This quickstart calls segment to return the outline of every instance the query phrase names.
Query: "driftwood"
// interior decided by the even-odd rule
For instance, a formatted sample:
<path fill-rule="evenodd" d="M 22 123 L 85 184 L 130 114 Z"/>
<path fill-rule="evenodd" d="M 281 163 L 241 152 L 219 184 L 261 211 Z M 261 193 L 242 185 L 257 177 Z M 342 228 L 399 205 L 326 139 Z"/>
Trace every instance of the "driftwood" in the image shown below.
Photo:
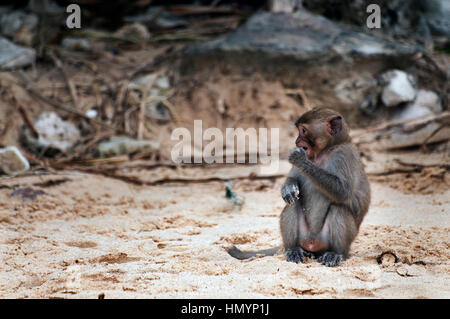
<path fill-rule="evenodd" d="M 144 185 L 150 186 L 157 185 L 172 183 L 204 183 L 220 181 L 218 182 L 224 182 L 232 180 L 243 180 L 247 179 L 252 180 L 259 180 L 274 179 L 278 178 L 285 177 L 285 174 L 264 175 L 262 176 L 251 174 L 240 176 L 232 176 L 224 178 L 222 177 L 214 176 L 202 178 L 193 178 L 189 177 L 183 178 L 162 178 L 149 181 L 143 180 L 136 176 L 125 175 L 110 171 L 93 168 L 78 168 L 78 170 L 93 174 L 97 174 L 105 176 L 111 178 L 118 179 L 132 184 L 141 186 Z"/>
<path fill-rule="evenodd" d="M 391 150 L 417 146 L 421 146 L 434 143 L 448 141 L 450 138 L 450 111 L 439 114 L 409 121 L 401 121 L 389 122 L 374 128 L 369 129 L 357 135 L 353 135 L 353 142 L 359 146 L 367 146 L 372 149 L 379 150 Z"/>

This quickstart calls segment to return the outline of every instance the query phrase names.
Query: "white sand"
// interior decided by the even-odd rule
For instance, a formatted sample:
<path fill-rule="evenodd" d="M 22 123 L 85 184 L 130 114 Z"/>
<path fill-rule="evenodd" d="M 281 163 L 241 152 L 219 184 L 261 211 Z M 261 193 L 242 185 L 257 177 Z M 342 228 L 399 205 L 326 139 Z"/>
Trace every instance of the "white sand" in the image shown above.
<path fill-rule="evenodd" d="M 303 298 L 345 298 L 349 297 L 406 298 L 450 298 L 450 292 L 450 190 L 434 195 L 404 194 L 384 184 L 372 183 L 372 206 L 352 247 L 350 258 L 337 268 L 328 268 L 310 259 L 303 264 L 287 263 L 282 255 L 239 261 L 229 256 L 223 248 L 231 244 L 247 249 L 267 248 L 280 243 L 278 216 L 284 206 L 279 192 L 282 181 L 242 181 L 237 184 L 235 190 L 247 198 L 243 209 L 230 211 L 224 196 L 224 185 L 218 182 L 190 185 L 132 186 L 123 182 L 99 176 L 68 173 L 61 175 L 18 177 L 4 181 L 3 185 L 25 187 L 40 182 L 68 177 L 72 181 L 43 189 L 48 193 L 31 202 L 23 202 L 17 197 L 8 197 L 13 189 L 0 188 L 0 298 L 95 298 L 103 292 L 106 298 Z M 379 266 L 375 258 L 385 250 L 393 250 L 401 260 L 397 263 L 389 266 Z"/>

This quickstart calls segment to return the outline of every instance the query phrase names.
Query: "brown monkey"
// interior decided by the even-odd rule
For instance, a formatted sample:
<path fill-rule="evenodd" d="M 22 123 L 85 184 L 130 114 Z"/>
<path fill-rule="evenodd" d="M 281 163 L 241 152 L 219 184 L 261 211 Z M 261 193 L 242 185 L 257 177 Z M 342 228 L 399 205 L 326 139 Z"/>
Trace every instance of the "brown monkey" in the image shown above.
<path fill-rule="evenodd" d="M 280 218 L 280 227 L 285 254 L 288 261 L 298 263 L 303 261 L 305 257 L 315 258 L 327 266 L 338 266 L 342 260 L 347 259 L 350 246 L 357 234 L 361 223 L 368 210 L 370 199 L 370 187 L 358 154 L 356 150 L 352 145 L 347 126 L 342 116 L 333 110 L 319 107 L 305 113 L 294 123 L 300 133 L 295 143 L 296 147 L 290 151 L 289 161 L 293 166 L 281 190 L 282 197 L 288 205 L 283 209 Z M 250 258 L 258 254 L 273 255 L 278 251 L 279 247 L 255 252 L 244 252 L 232 246 L 228 251 L 231 256 L 240 259 Z"/>

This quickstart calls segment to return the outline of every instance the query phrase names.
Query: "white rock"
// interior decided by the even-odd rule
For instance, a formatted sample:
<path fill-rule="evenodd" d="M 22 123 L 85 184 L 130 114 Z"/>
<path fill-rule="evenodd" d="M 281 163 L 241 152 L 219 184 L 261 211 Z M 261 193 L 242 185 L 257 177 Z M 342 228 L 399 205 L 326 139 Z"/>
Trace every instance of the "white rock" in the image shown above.
<path fill-rule="evenodd" d="M 162 76 L 156 79 L 158 80 L 155 81 L 155 85 L 161 89 L 168 89 L 170 88 L 170 84 L 169 79 L 167 76 Z"/>
<path fill-rule="evenodd" d="M 80 133 L 77 127 L 72 123 L 64 121 L 54 112 L 43 112 L 35 122 L 34 126 L 39 135 L 39 139 L 37 140 L 29 134 L 26 134 L 27 142 L 33 145 L 37 148 L 43 148 L 50 147 L 58 149 L 62 151 L 66 151 L 74 145 L 80 138 Z"/>
<path fill-rule="evenodd" d="M 9 175 L 15 175 L 23 172 L 29 169 L 29 163 L 27 160 L 16 147 L 12 146 L 5 149 L 0 149 L 0 170 L 4 172 Z"/>
<path fill-rule="evenodd" d="M 294 12 L 301 7 L 301 1 L 297 0 L 270 0 L 268 3 L 269 11 L 278 13 L 276 12 L 290 13 Z"/>
<path fill-rule="evenodd" d="M 141 90 L 145 89 L 148 85 L 152 84 L 155 87 L 159 89 L 165 90 L 170 88 L 170 82 L 168 77 L 163 75 L 158 77 L 156 73 L 150 73 L 150 74 L 140 77 L 130 82 L 128 86 L 129 89 L 132 90 L 134 89 Z M 161 94 L 157 94 L 155 95 L 159 95 Z"/>
<path fill-rule="evenodd" d="M 439 113 L 442 112 L 442 107 L 441 102 L 439 97 L 435 92 L 426 90 L 419 90 L 417 93 L 416 100 L 415 98 L 414 104 L 424 107 L 428 108 L 430 110 L 435 113 Z"/>
<path fill-rule="evenodd" d="M 433 114 L 433 113 L 429 108 L 414 103 L 410 103 L 403 109 L 394 115 L 393 118 L 395 120 L 410 120 L 421 117 L 427 116 Z"/>
<path fill-rule="evenodd" d="M 155 81 L 157 76 L 155 73 L 151 73 L 151 74 L 146 75 L 138 78 L 134 80 L 129 82 L 128 87 L 128 89 L 132 90 L 135 89 L 142 90 L 146 87 L 151 83 L 153 84 Z"/>
<path fill-rule="evenodd" d="M 138 23 L 132 23 L 134 24 L 125 25 L 115 32 L 116 35 L 122 37 L 136 40 L 145 41 L 149 39 L 150 39 L 151 35 L 145 25 Z"/>
<path fill-rule="evenodd" d="M 414 81 L 411 75 L 409 75 L 405 72 L 398 70 L 393 70 L 385 73 L 381 76 L 382 82 L 386 83 L 381 96 L 383 103 L 388 107 L 392 107 L 405 102 L 409 102 L 413 101 L 416 96 L 416 90 L 414 87 Z"/>
<path fill-rule="evenodd" d="M 437 113 L 442 112 L 442 108 L 439 96 L 435 93 L 431 91 L 423 90 L 419 90 L 414 101 L 409 103 L 406 107 L 400 110 L 394 114 L 393 119 L 398 120 L 409 120 L 430 115 Z"/>
<path fill-rule="evenodd" d="M 8 40 L 4 38 L 0 38 L 0 69 L 6 70 L 16 68 L 24 67 L 34 63 L 36 57 L 35 50 L 30 48 L 26 48 L 15 44 Z"/>
<path fill-rule="evenodd" d="M 91 110 L 86 111 L 85 115 L 86 113 L 86 117 L 87 116 L 92 119 L 92 118 L 96 118 L 98 114 L 97 110 L 93 109 L 89 109 Z"/>
<path fill-rule="evenodd" d="M 88 39 L 67 37 L 68 38 L 64 38 L 62 42 L 62 46 L 66 48 L 71 50 L 84 51 L 90 51 L 92 48 L 91 44 Z"/>
<path fill-rule="evenodd" d="M 134 139 L 124 136 L 115 136 L 111 137 L 109 141 L 102 142 L 98 144 L 98 153 L 100 157 L 105 157 L 119 155 L 124 154 L 128 154 L 136 152 L 151 151 L 158 150 L 160 146 L 159 142 L 154 141 L 144 140 L 138 140 Z"/>

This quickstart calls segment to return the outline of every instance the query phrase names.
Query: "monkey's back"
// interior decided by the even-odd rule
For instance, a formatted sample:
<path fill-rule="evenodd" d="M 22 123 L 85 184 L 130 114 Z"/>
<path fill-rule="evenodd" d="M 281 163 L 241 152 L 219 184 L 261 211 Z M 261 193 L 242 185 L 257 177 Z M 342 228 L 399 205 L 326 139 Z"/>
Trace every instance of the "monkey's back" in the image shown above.
<path fill-rule="evenodd" d="M 300 198 L 299 200 L 309 227 L 314 232 L 319 232 L 327 215 L 330 205 L 334 204 L 344 206 L 350 211 L 353 216 L 358 227 L 368 210 L 370 202 L 370 186 L 357 150 L 351 143 L 347 143 L 331 148 L 325 156 L 317 161 L 318 166 L 330 173 L 350 183 L 346 184 L 350 195 L 348 201 L 341 203 L 335 203 L 315 186 L 308 178 L 300 175 Z"/>

